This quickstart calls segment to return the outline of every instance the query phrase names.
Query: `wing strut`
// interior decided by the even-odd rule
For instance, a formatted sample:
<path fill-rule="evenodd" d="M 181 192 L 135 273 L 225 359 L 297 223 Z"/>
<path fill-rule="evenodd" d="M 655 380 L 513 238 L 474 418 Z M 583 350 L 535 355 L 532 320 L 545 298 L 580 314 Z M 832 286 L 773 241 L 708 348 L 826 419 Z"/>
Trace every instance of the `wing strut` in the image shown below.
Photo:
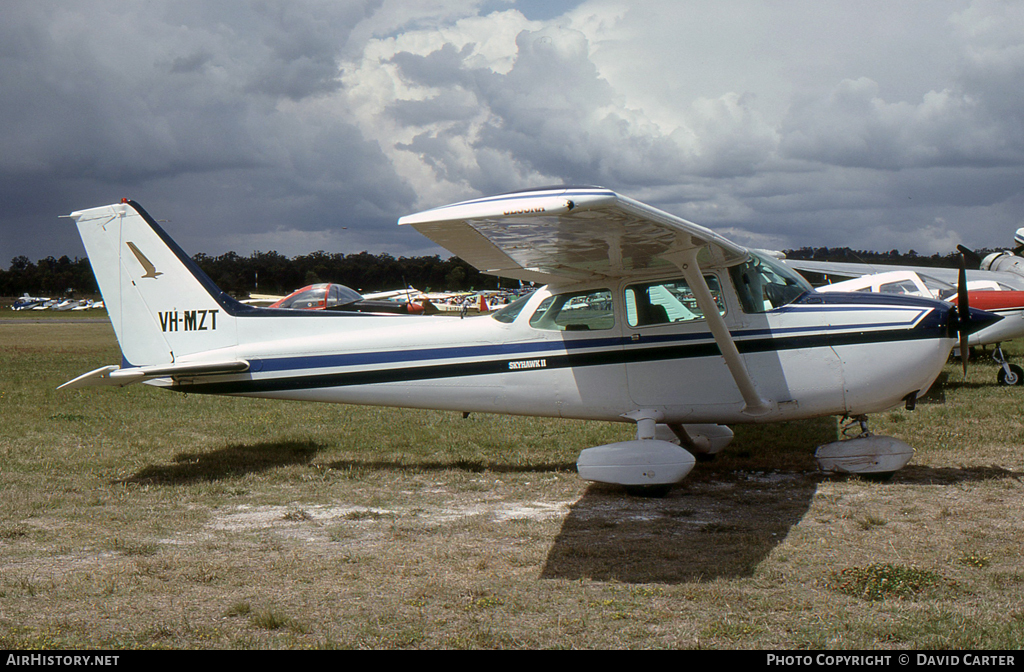
<path fill-rule="evenodd" d="M 680 268 L 703 314 L 745 403 L 743 413 L 753 416 L 765 415 L 772 410 L 772 404 L 762 398 L 758 392 L 706 282 L 697 260 L 699 247 L 687 248 L 660 255 Z"/>

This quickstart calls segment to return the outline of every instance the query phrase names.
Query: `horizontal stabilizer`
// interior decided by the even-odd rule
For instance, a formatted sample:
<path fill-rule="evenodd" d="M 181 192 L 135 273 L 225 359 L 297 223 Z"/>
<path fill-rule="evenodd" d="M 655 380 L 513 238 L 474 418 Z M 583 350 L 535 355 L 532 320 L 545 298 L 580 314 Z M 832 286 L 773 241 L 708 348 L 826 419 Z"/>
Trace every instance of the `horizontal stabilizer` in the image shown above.
<path fill-rule="evenodd" d="M 122 368 L 115 365 L 104 366 L 76 378 L 61 385 L 56 389 L 70 389 L 99 386 L 123 386 L 156 378 L 187 376 L 188 377 L 236 373 L 246 372 L 249 368 L 249 363 L 243 359 L 223 362 L 197 363 L 189 363 L 142 367 Z"/>

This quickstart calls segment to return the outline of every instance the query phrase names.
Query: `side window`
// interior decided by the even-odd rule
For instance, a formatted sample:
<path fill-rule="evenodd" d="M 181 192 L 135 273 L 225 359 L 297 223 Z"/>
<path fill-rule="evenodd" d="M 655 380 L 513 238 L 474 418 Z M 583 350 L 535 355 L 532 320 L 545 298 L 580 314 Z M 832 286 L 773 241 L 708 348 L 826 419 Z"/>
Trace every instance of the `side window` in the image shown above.
<path fill-rule="evenodd" d="M 907 280 L 881 284 L 879 291 L 881 293 L 903 295 L 917 295 L 919 292 L 915 284 Z"/>
<path fill-rule="evenodd" d="M 698 305 L 687 283 L 681 279 L 676 280 L 637 284 L 626 287 L 625 296 L 627 323 L 632 327 L 685 322 L 704 319 L 704 315 Z M 705 279 L 721 314 L 725 314 L 725 305 L 722 298 L 718 277 L 708 274 Z"/>
<path fill-rule="evenodd" d="M 611 291 L 606 289 L 549 296 L 540 304 L 530 319 L 530 325 L 536 329 L 566 331 L 603 330 L 614 328 L 614 317 Z"/>

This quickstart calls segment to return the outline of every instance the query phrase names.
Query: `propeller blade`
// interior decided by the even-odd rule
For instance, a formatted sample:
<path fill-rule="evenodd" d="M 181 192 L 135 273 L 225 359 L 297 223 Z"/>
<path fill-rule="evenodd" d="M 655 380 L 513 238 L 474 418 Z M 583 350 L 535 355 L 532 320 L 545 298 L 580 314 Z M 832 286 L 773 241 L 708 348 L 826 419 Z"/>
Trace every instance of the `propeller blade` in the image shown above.
<path fill-rule="evenodd" d="M 976 269 L 979 268 L 983 257 L 976 252 L 962 245 L 957 245 L 957 249 L 961 256 L 961 261 L 969 260 L 971 267 Z"/>
<path fill-rule="evenodd" d="M 959 273 L 958 272 L 957 303 L 958 325 L 960 356 L 964 375 L 966 379 L 968 359 L 968 345 L 970 317 L 970 312 L 967 287 L 965 255 L 961 254 Z"/>

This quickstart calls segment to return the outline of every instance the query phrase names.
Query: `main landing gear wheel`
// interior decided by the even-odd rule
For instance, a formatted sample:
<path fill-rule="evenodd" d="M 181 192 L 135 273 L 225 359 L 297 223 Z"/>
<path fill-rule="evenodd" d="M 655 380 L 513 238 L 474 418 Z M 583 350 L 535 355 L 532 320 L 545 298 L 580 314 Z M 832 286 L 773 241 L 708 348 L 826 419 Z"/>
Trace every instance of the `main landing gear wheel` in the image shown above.
<path fill-rule="evenodd" d="M 1000 368 L 997 374 L 997 382 L 1001 385 L 1006 385 L 1011 386 L 1024 384 L 1024 370 L 1019 365 L 1008 365 L 1009 373 L 1004 368 Z"/>
<path fill-rule="evenodd" d="M 889 471 L 887 472 L 863 473 L 858 476 L 862 479 L 873 482 L 887 482 L 892 480 L 895 474 L 895 471 Z"/>
<path fill-rule="evenodd" d="M 667 496 L 672 489 L 672 485 L 634 485 L 629 486 L 625 486 L 625 490 L 628 495 L 636 497 L 653 498 L 663 498 Z"/>

